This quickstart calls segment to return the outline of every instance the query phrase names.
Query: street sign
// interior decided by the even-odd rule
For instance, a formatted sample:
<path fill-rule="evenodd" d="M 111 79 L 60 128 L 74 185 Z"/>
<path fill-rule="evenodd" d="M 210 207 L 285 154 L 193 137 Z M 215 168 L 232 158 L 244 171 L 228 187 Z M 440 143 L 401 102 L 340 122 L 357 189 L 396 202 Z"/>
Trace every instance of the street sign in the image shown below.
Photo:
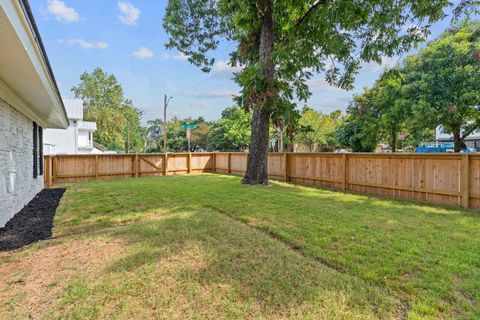
<path fill-rule="evenodd" d="M 198 128 L 198 125 L 197 124 L 189 123 L 183 123 L 182 125 L 181 123 L 181 128 L 186 129 L 194 129 Z"/>

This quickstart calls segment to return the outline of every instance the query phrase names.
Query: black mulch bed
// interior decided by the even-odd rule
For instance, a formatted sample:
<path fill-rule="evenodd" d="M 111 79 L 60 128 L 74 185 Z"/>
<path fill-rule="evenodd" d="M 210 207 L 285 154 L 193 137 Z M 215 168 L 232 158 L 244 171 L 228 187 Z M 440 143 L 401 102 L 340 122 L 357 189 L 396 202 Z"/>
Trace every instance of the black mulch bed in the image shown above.
<path fill-rule="evenodd" d="M 65 191 L 62 187 L 55 189 L 44 189 L 19 212 L 13 218 L 7 222 L 6 226 L 0 229 L 0 251 L 4 251 L 16 249 L 37 241 L 51 237 L 52 233 L 53 221 L 56 210 Z"/>

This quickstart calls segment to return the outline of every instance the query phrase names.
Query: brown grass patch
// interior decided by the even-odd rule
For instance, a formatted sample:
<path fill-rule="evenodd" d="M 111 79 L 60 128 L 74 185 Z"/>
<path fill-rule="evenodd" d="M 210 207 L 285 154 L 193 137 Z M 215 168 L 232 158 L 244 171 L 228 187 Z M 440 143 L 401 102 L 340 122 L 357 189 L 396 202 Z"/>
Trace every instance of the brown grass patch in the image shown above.
<path fill-rule="evenodd" d="M 40 319 L 49 313 L 62 297 L 69 282 L 73 277 L 85 274 L 90 274 L 105 268 L 107 263 L 118 257 L 123 251 L 122 242 L 118 240 L 113 241 L 90 239 L 86 240 L 76 240 L 46 247 L 34 252 L 26 252 L 19 251 L 2 254 L 6 261 L 0 268 L 0 313 L 11 319 L 21 317 L 27 317 L 31 319 Z"/>

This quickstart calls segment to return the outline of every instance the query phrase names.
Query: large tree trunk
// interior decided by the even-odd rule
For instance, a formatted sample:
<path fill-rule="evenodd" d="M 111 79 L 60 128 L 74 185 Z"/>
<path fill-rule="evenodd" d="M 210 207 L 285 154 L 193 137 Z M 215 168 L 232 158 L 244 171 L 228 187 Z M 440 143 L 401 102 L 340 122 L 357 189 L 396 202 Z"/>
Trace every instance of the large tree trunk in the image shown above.
<path fill-rule="evenodd" d="M 254 104 L 253 111 L 251 134 L 251 140 L 247 165 L 247 170 L 242 183 L 249 184 L 268 184 L 268 152 L 270 119 L 274 96 L 274 75 L 273 50 L 274 46 L 273 39 L 274 32 L 273 15 L 273 0 L 264 0 L 259 3 L 262 13 L 262 24 L 260 36 L 259 53 L 259 60 L 263 68 L 263 92 L 259 92 L 260 102 Z"/>
<path fill-rule="evenodd" d="M 243 180 L 243 183 L 250 184 L 268 184 L 268 175 L 267 171 L 268 167 L 268 153 L 269 131 L 270 112 L 266 108 L 256 107 L 253 111 L 253 117 L 251 141 L 249 149 L 249 155 L 247 165 L 247 171 Z"/>
<path fill-rule="evenodd" d="M 460 152 L 462 149 L 462 142 L 463 142 L 461 138 L 461 131 L 460 127 L 452 129 L 452 130 L 454 142 L 454 151 L 456 152 Z"/>

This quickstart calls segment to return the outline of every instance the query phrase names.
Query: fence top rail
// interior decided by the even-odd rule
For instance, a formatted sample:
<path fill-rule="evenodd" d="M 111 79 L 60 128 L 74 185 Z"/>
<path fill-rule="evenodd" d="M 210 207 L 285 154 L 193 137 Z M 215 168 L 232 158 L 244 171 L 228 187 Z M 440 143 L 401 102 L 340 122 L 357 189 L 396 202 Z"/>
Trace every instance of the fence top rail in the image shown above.
<path fill-rule="evenodd" d="M 145 157 L 152 156 L 164 156 L 165 153 L 127 153 L 129 154 L 122 153 L 124 154 L 65 154 L 49 155 L 45 155 L 45 157 L 70 157 L 74 158 L 79 157 L 96 157 L 94 156 L 103 157 L 127 157 L 140 156 Z M 193 156 L 197 155 L 198 156 L 202 156 L 202 155 L 206 156 L 216 154 L 215 152 L 194 152 L 190 153 L 186 152 L 181 152 L 177 153 L 166 153 L 169 156 L 187 156 L 190 154 Z"/>
<path fill-rule="evenodd" d="M 287 154 L 294 156 L 319 156 L 342 157 L 345 155 L 349 157 L 370 157 L 403 158 L 444 158 L 459 159 L 463 156 L 468 156 L 472 158 L 480 158 L 480 153 L 371 153 L 357 152 L 345 153 L 323 152 L 269 152 L 269 155 L 274 156 L 278 156 Z M 185 156 L 190 155 L 194 156 L 223 155 L 233 154 L 234 155 L 245 155 L 249 153 L 247 152 L 236 151 L 238 152 L 195 152 L 187 153 L 189 152 L 163 153 L 140 153 L 106 154 L 69 154 L 45 155 L 45 157 L 53 158 L 56 157 L 87 157 L 127 157 L 140 156 L 144 157 L 163 156 L 166 154 L 169 156 Z"/>
<path fill-rule="evenodd" d="M 440 156 L 438 157 L 447 156 L 453 156 L 451 157 L 465 155 L 476 156 L 474 155 L 480 156 L 480 152 L 476 153 L 423 153 L 407 152 L 385 153 L 363 152 L 348 152 L 344 153 L 326 152 L 286 152 L 287 154 L 302 155 L 335 155 L 340 156 L 344 155 L 353 156 L 408 156 L 421 156 L 425 155 L 432 156 Z M 273 153 L 276 154 L 284 154 L 282 153 Z"/>

